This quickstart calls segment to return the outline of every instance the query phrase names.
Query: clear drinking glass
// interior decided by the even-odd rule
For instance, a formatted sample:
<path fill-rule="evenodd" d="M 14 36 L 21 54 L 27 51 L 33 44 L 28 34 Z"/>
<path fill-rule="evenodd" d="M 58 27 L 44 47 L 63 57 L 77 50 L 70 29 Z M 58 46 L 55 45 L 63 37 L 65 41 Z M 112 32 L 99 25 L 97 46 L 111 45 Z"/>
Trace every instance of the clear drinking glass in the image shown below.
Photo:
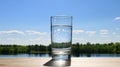
<path fill-rule="evenodd" d="M 52 50 L 52 59 L 57 60 L 70 60 L 71 58 L 71 50 L 72 36 L 72 16 L 51 16 L 51 42 L 52 46 L 51 44 Z"/>

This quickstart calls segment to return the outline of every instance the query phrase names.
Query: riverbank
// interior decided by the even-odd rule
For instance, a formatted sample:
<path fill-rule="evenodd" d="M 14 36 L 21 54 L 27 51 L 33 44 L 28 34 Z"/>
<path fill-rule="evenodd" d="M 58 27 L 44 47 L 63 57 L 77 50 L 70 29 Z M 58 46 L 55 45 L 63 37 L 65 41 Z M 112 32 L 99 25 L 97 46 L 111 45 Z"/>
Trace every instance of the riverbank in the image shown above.
<path fill-rule="evenodd" d="M 119 67 L 120 65 L 120 58 L 72 58 L 71 61 L 71 66 L 69 67 Z M 0 67 L 44 67 L 43 64 L 44 64 L 50 60 L 52 58 L 0 58 Z"/>

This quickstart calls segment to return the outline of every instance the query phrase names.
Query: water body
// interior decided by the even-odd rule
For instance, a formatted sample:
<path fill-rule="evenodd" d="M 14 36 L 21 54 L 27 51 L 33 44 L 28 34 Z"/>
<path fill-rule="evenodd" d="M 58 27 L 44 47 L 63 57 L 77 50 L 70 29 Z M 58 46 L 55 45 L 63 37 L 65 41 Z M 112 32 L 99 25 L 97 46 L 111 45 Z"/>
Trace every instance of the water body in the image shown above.
<path fill-rule="evenodd" d="M 52 59 L 58 60 L 62 59 L 63 60 L 68 60 L 71 56 L 70 55 L 71 51 L 70 53 L 71 49 L 72 35 L 72 26 L 70 25 L 52 25 L 51 30 L 51 32 L 52 36 L 51 34 L 52 46 Z"/>
<path fill-rule="evenodd" d="M 41 58 L 51 57 L 51 55 L 49 54 L 17 54 L 15 55 L 0 55 L 0 58 L 38 58 L 43 57 Z M 81 57 L 79 58 L 84 57 L 99 57 L 97 58 L 102 57 L 107 57 L 105 58 L 110 57 L 114 57 L 112 58 L 116 57 L 120 57 L 120 54 L 76 54 L 78 55 L 73 54 L 72 57 Z"/>

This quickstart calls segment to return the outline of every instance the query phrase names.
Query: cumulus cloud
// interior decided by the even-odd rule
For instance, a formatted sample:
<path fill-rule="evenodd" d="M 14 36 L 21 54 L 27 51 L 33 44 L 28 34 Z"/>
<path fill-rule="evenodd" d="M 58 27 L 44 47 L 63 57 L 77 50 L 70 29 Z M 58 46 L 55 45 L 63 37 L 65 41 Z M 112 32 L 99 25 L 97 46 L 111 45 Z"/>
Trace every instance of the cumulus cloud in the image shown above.
<path fill-rule="evenodd" d="M 40 35 L 44 35 L 48 33 L 46 32 L 42 32 L 29 30 L 30 31 L 25 31 L 29 34 Z"/>
<path fill-rule="evenodd" d="M 86 31 L 87 34 L 91 36 L 96 34 L 96 31 Z"/>
<path fill-rule="evenodd" d="M 109 31 L 104 29 L 105 30 L 100 30 L 100 34 L 105 35 L 109 33 Z"/>
<path fill-rule="evenodd" d="M 120 20 L 120 17 L 115 17 L 115 20 Z"/>
<path fill-rule="evenodd" d="M 83 30 L 73 30 L 73 33 L 77 34 L 82 33 L 85 31 Z"/>
<path fill-rule="evenodd" d="M 24 35 L 24 32 L 17 30 L 9 30 L 7 31 L 0 31 L 0 34 L 17 34 Z"/>

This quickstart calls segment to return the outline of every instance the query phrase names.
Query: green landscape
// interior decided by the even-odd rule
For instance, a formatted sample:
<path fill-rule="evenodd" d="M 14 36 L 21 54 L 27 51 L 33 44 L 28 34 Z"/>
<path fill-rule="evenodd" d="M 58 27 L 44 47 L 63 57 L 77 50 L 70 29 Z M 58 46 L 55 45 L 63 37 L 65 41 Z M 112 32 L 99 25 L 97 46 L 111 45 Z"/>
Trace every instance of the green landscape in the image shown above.
<path fill-rule="evenodd" d="M 92 44 L 89 42 L 85 43 L 87 44 L 79 44 L 81 43 L 72 44 L 72 54 L 81 54 L 79 53 L 84 54 L 93 54 L 91 53 L 96 54 L 120 54 L 120 42 L 118 42 L 112 43 L 114 42 L 101 44 L 100 43 Z M 0 44 L 0 52 L 1 56 L 3 54 L 24 54 L 22 53 L 28 54 L 32 54 L 47 53 L 51 53 L 51 45 L 45 46 L 40 44 L 39 46 L 39 44 L 31 45 L 24 45 L 26 46 L 22 45 L 12 44 L 7 45 L 3 44 Z"/>

